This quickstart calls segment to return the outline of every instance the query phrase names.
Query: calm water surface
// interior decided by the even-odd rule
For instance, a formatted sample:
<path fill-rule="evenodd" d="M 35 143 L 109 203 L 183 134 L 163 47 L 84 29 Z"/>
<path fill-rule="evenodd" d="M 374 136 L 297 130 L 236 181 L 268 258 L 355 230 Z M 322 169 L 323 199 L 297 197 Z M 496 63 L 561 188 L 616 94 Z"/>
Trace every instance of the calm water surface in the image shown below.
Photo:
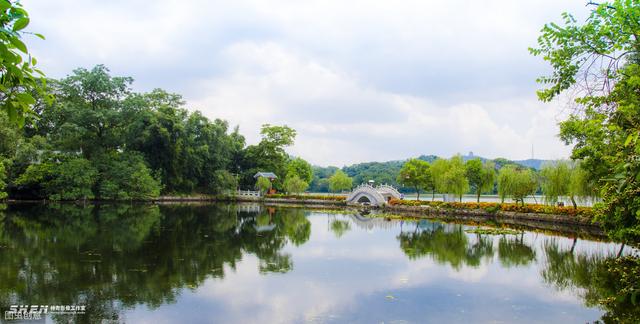
<path fill-rule="evenodd" d="M 598 320 L 607 311 L 597 307 L 595 301 L 603 289 L 597 283 L 598 268 L 602 261 L 615 255 L 620 245 L 527 232 L 521 234 L 495 235 L 468 233 L 475 227 L 427 221 L 387 221 L 381 218 L 371 220 L 346 213 L 329 213 L 301 209 L 262 207 L 258 205 L 182 205 L 178 206 L 108 205 L 80 207 L 71 205 L 10 205 L 0 212 L 0 307 L 4 313 L 13 304 L 44 305 L 86 305 L 86 315 L 47 315 L 46 322 L 68 322 L 193 323 L 278 323 L 282 322 L 355 323 L 582 323 Z"/>

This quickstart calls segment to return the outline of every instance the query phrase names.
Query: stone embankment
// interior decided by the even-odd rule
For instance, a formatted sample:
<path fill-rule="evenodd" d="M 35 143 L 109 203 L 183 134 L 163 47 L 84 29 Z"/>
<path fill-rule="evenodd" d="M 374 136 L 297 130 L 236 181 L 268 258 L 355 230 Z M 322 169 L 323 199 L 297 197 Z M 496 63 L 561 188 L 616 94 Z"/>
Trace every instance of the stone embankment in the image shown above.
<path fill-rule="evenodd" d="M 358 205 L 349 205 L 344 201 L 317 199 L 271 198 L 243 196 L 229 197 L 224 197 L 209 195 L 200 195 L 196 196 L 165 196 L 152 200 L 156 203 L 205 202 L 254 202 L 272 205 L 292 206 L 312 208 L 343 209 L 350 208 L 360 210 L 364 208 L 368 210 L 375 209 L 385 213 L 418 218 L 433 219 L 471 221 L 480 223 L 493 222 L 503 224 L 567 233 L 585 234 L 595 236 L 604 236 L 603 232 L 599 225 L 594 223 L 589 219 L 574 216 L 538 213 L 528 213 L 505 211 L 498 211 L 492 212 L 481 209 L 458 209 L 423 206 L 387 205 L 380 208 L 370 207 L 365 207 Z"/>

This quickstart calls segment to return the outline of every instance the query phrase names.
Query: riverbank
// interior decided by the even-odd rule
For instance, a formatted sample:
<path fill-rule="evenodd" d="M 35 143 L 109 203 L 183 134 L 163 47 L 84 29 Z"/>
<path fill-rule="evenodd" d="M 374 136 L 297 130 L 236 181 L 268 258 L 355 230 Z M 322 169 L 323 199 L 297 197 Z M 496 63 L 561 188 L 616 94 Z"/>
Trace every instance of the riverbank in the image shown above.
<path fill-rule="evenodd" d="M 321 196 L 316 196 L 312 200 L 304 196 L 274 197 L 197 195 L 189 196 L 162 196 L 145 202 L 155 204 L 206 203 L 220 202 L 255 203 L 264 204 L 268 206 L 283 206 L 316 209 L 323 209 L 340 210 L 349 209 L 355 212 L 365 212 L 378 211 L 371 214 L 383 216 L 394 215 L 415 218 L 473 222 L 524 227 L 528 229 L 550 231 L 580 236 L 605 237 L 604 233 L 598 224 L 592 222 L 592 217 L 584 209 L 578 214 L 569 214 L 551 213 L 555 210 L 571 213 L 571 209 L 554 208 L 537 205 L 523 207 L 510 204 L 491 204 L 477 205 L 470 203 L 457 203 L 449 204 L 445 203 L 412 205 L 412 201 L 393 202 L 380 208 L 347 204 L 344 199 L 325 199 Z M 525 212 L 530 210 L 546 210 L 546 212 Z M 18 203 L 23 201 L 9 201 Z"/>

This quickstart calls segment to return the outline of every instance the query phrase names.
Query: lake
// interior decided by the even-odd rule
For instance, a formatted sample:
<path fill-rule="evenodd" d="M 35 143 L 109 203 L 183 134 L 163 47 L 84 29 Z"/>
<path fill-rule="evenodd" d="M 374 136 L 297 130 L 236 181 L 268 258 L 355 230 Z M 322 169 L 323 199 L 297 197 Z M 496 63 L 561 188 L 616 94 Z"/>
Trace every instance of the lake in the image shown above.
<path fill-rule="evenodd" d="M 615 293 L 607 284 L 603 264 L 615 256 L 621 245 L 529 231 L 504 234 L 481 234 L 474 232 L 475 226 L 427 221 L 373 219 L 345 212 L 330 212 L 247 204 L 133 205 L 12 204 L 0 210 L 0 304 L 4 317 L 13 305 L 47 305 L 47 313 L 41 316 L 45 322 L 170 323 L 474 323 L 585 323 L 619 312 L 615 307 L 602 308 L 596 301 Z M 60 311 L 60 307 L 72 306 L 76 311 Z"/>

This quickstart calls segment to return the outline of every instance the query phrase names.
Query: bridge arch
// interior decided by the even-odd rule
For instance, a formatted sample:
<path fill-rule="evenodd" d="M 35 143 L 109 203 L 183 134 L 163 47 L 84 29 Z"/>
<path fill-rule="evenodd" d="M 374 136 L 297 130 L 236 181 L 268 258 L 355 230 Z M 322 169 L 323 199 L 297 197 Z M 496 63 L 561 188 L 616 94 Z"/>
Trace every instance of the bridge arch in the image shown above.
<path fill-rule="evenodd" d="M 385 204 L 392 198 L 400 199 L 401 197 L 400 193 L 396 189 L 391 186 L 384 185 L 376 187 L 374 187 L 368 184 L 364 184 L 357 187 L 348 195 L 347 199 L 347 203 L 354 204 L 359 204 L 368 203 L 374 206 L 380 206 Z"/>

